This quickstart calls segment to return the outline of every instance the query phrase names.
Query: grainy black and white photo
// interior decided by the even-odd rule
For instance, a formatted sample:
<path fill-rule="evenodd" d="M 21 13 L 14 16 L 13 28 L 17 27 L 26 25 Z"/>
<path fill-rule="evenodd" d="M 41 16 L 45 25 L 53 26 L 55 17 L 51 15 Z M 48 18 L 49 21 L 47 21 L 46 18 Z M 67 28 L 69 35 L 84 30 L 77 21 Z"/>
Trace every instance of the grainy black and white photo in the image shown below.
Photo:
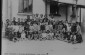
<path fill-rule="evenodd" d="M 2 0 L 2 38 L 2 55 L 85 55 L 85 0 Z"/>

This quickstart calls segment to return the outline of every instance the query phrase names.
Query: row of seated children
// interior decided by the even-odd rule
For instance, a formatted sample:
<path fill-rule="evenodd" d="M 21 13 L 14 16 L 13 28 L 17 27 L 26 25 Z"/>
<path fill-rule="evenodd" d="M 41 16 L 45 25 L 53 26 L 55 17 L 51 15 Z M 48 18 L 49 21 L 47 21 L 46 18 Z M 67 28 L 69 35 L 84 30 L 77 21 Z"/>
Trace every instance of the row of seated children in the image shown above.
<path fill-rule="evenodd" d="M 45 21 L 42 22 L 31 21 L 27 23 L 26 21 L 23 29 L 22 32 L 20 32 L 18 31 L 18 32 L 15 32 L 16 34 L 15 35 L 17 35 L 20 38 L 24 39 L 24 38 L 27 38 L 32 40 L 32 39 L 40 39 L 41 41 L 42 39 L 59 39 L 59 40 L 67 40 L 68 42 L 73 42 L 73 43 L 77 41 L 78 42 L 78 41 L 81 42 L 82 39 L 81 34 L 79 33 L 81 31 L 79 30 L 81 28 L 77 29 L 77 26 L 80 27 L 77 24 L 76 25 L 73 25 L 73 24 L 68 24 L 68 23 L 65 23 L 61 21 L 57 21 L 57 22 L 52 22 L 48 20 L 48 22 L 45 22 L 47 19 L 44 19 Z M 78 30 L 78 32 L 76 32 Z M 79 41 L 80 38 L 80 41 Z M 47 36 L 49 36 L 47 37 Z M 50 36 L 52 36 L 50 37 Z M 23 26 L 22 27 L 23 27 Z M 76 27 L 76 28 L 75 27 Z M 77 29 L 77 30 L 76 29 Z M 49 38 L 48 37 L 49 37 Z"/>

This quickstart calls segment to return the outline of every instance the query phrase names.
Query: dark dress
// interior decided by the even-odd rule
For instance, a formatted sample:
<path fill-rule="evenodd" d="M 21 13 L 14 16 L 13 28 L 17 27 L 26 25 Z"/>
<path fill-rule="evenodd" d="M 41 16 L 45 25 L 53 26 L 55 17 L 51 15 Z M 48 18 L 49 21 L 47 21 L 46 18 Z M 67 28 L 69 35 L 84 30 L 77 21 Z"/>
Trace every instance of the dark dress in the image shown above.
<path fill-rule="evenodd" d="M 40 28 L 42 31 L 45 30 L 45 25 L 41 25 Z"/>
<path fill-rule="evenodd" d="M 15 26 L 17 23 L 15 20 L 11 22 L 14 24 Z"/>
<path fill-rule="evenodd" d="M 77 30 L 77 26 L 72 26 L 71 28 L 71 32 L 75 33 Z"/>

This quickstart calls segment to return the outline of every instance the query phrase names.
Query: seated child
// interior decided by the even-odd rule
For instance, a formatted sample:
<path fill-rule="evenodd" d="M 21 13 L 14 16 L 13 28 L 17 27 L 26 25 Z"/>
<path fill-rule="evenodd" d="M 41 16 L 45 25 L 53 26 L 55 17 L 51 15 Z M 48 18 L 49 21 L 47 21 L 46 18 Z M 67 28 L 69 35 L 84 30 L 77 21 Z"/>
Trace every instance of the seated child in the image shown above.
<path fill-rule="evenodd" d="M 47 35 L 48 34 L 44 31 L 42 31 L 42 39 L 46 39 Z"/>
<path fill-rule="evenodd" d="M 83 41 L 82 36 L 81 34 L 77 34 L 76 37 L 76 39 L 77 43 L 81 43 Z"/>
<path fill-rule="evenodd" d="M 26 35 L 24 29 L 21 34 L 21 40 L 22 40 L 26 39 Z"/>
<path fill-rule="evenodd" d="M 18 38 L 21 38 L 21 33 L 19 31 L 17 32 Z"/>
<path fill-rule="evenodd" d="M 51 30 L 49 34 L 50 36 L 51 41 L 54 37 L 54 34 Z"/>
<path fill-rule="evenodd" d="M 12 25 L 16 25 L 17 24 L 16 19 L 14 16 L 12 23 L 14 24 Z"/>
<path fill-rule="evenodd" d="M 17 32 L 14 33 L 13 41 L 16 42 L 18 40 L 17 36 Z"/>
<path fill-rule="evenodd" d="M 31 33 L 32 32 L 34 31 L 34 27 L 32 23 L 29 28 Z"/>
<path fill-rule="evenodd" d="M 37 40 L 38 38 L 38 32 L 35 32 L 34 35 L 34 39 Z"/>
<path fill-rule="evenodd" d="M 53 37 L 57 39 L 59 36 L 59 31 L 56 31 L 55 33 L 55 37 Z"/>
<path fill-rule="evenodd" d="M 24 29 L 24 26 L 20 25 L 22 26 L 19 26 L 19 31 L 21 34 Z"/>
<path fill-rule="evenodd" d="M 46 33 L 47 33 L 47 40 L 49 40 L 50 34 L 49 35 L 50 31 L 48 29 Z"/>
<path fill-rule="evenodd" d="M 67 41 L 70 42 L 71 34 L 70 32 L 67 32 L 67 36 L 65 37 L 67 37 Z"/>

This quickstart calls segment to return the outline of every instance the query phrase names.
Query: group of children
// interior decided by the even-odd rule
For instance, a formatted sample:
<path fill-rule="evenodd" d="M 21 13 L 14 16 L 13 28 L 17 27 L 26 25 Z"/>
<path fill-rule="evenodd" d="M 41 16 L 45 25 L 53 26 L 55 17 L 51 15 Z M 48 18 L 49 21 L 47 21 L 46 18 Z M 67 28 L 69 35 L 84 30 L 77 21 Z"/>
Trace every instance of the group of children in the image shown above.
<path fill-rule="evenodd" d="M 7 38 L 11 40 L 12 41 L 16 42 L 17 41 L 26 39 L 31 40 L 41 40 L 39 41 L 46 40 L 57 40 L 55 39 L 65 41 L 69 43 L 81 43 L 82 41 L 81 31 L 80 24 L 78 22 L 74 23 L 68 23 L 67 21 L 63 22 L 65 21 L 56 21 L 53 19 L 47 18 L 45 15 L 43 19 L 43 15 L 40 15 L 42 16 L 38 18 L 38 15 L 34 15 L 37 16 L 33 18 L 35 19 L 30 19 L 30 16 L 28 19 L 24 19 L 24 21 L 20 21 L 20 19 L 19 17 L 17 22 L 15 17 L 14 17 L 12 22 L 10 23 L 12 24 L 9 24 L 9 20 L 7 20 L 6 28 L 7 26 L 6 30 L 6 34 Z"/>

